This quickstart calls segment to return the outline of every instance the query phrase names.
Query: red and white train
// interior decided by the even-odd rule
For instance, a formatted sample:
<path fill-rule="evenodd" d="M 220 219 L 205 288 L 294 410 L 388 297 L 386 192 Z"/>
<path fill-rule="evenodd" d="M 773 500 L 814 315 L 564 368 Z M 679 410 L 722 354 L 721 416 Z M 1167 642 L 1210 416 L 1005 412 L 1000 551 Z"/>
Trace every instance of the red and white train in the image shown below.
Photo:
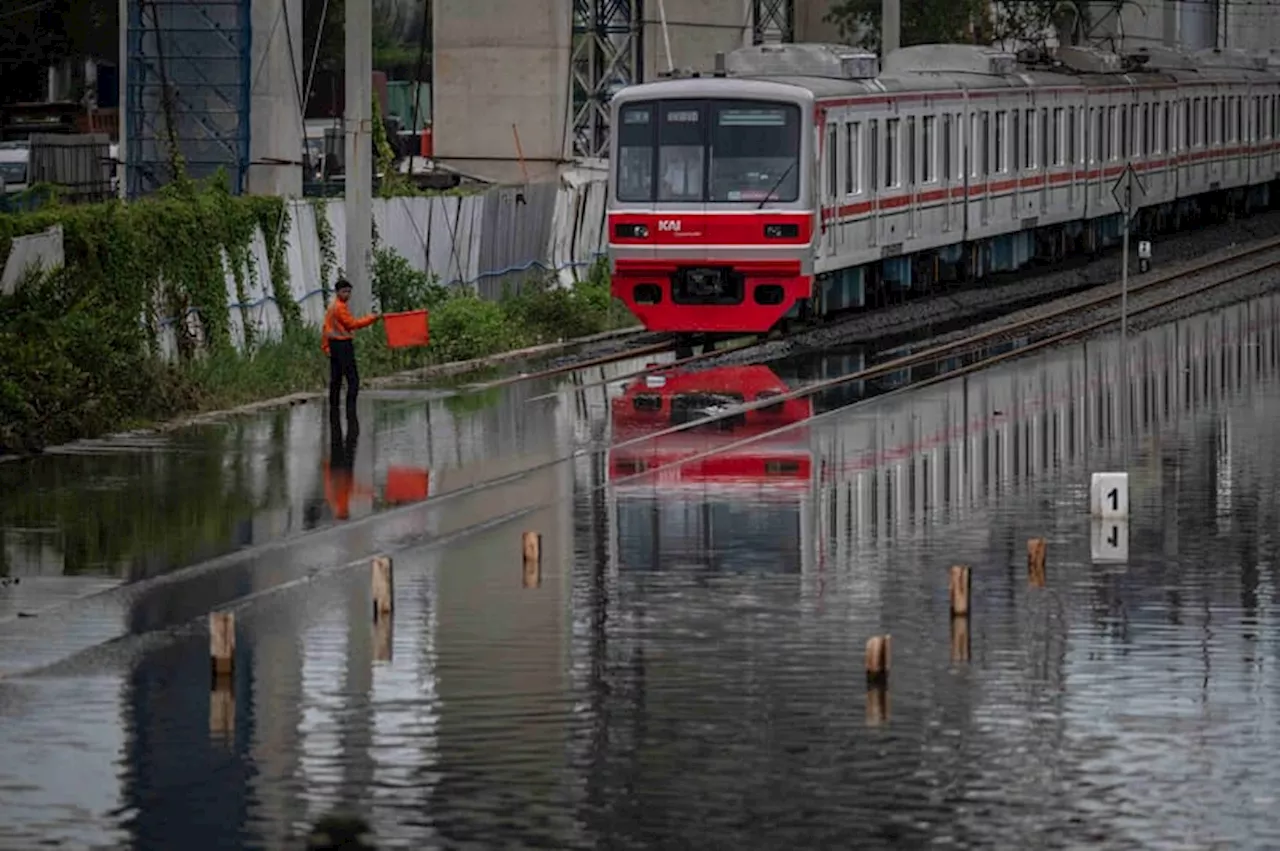
<path fill-rule="evenodd" d="M 1123 56 L 1080 47 L 1060 47 L 1053 57 L 1031 58 L 975 45 L 925 45 L 891 52 L 881 69 L 875 55 L 840 45 L 760 45 L 731 52 L 713 76 L 670 79 L 625 88 L 614 97 L 608 232 L 613 291 L 650 330 L 692 334 L 765 333 L 786 320 L 862 306 L 940 281 L 972 279 L 1107 246 L 1120 237 L 1123 217 L 1115 189 L 1130 164 L 1142 183 L 1132 194 L 1139 232 L 1156 233 L 1209 210 L 1247 210 L 1270 205 L 1280 166 L 1280 58 L 1229 52 L 1189 55 L 1161 48 Z"/>

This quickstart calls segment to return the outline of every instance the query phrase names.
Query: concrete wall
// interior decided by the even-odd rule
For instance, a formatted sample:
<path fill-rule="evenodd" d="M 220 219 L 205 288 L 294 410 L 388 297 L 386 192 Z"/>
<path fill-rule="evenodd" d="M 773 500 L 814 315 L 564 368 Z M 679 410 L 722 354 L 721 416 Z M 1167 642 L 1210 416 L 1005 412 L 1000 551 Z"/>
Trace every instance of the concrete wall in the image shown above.
<path fill-rule="evenodd" d="M 563 285 L 571 286 L 604 252 L 606 186 L 603 173 L 575 170 L 559 182 L 534 185 L 521 190 L 501 187 L 479 195 L 374 199 L 374 220 L 382 244 L 395 250 L 416 269 L 430 272 L 449 285 L 474 287 L 482 297 L 495 299 L 532 273 L 557 272 Z M 345 219 L 340 199 L 318 205 L 308 201 L 290 202 L 290 224 L 286 234 L 290 292 L 301 305 L 304 321 L 316 326 L 322 322 L 325 305 L 323 291 L 345 264 Z M 239 304 L 233 275 L 227 271 L 227 289 L 233 339 L 242 347 L 245 322 L 252 324 L 259 340 L 280 334 L 281 320 L 275 301 L 265 241 L 260 234 L 255 237 L 251 253 L 258 275 L 246 275 L 247 301 Z M 328 282 L 321 282 L 321 244 L 316 221 L 319 214 L 329 222 L 336 260 Z M 164 349 L 173 353 L 175 319 L 165 322 Z"/>
<path fill-rule="evenodd" d="M 436 156 L 451 166 L 501 182 L 513 182 L 525 179 L 517 154 L 515 126 L 531 182 L 552 178 L 566 150 L 566 131 L 570 124 L 569 87 L 572 0 L 522 0 L 517 5 L 503 0 L 433 0 L 433 137 Z"/>
<path fill-rule="evenodd" d="M 306 67 L 303 60 L 302 0 L 253 0 L 251 8 L 251 66 L 255 72 L 252 78 L 250 113 L 250 162 L 247 185 L 248 193 L 296 197 L 302 194 L 303 112 L 299 86 L 305 86 Z"/>

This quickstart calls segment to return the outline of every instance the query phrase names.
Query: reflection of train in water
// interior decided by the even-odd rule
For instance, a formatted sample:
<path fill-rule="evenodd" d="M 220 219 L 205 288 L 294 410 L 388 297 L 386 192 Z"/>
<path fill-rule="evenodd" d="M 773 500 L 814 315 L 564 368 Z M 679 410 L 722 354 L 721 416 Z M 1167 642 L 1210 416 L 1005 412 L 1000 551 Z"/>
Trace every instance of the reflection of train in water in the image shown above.
<path fill-rule="evenodd" d="M 630 384 L 621 396 L 612 399 L 613 447 L 609 454 L 609 474 L 616 509 L 620 567 L 624 569 L 671 569 L 692 564 L 715 570 L 763 570 L 798 573 L 811 558 L 814 547 L 809 516 L 815 483 L 814 457 L 806 419 L 839 402 L 820 395 L 788 400 L 669 434 L 664 431 L 728 408 L 780 396 L 807 381 L 822 377 L 800 367 L 786 372 L 789 382 L 768 366 L 758 364 L 650 374 Z M 861 364 L 861 354 L 825 359 L 826 370 L 855 371 Z"/>

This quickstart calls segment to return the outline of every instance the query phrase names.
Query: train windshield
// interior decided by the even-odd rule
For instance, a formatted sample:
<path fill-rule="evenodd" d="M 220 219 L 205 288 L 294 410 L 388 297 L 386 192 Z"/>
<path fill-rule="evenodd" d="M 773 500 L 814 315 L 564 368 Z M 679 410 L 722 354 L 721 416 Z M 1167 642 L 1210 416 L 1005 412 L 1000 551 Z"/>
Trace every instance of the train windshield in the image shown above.
<path fill-rule="evenodd" d="M 701 202 L 721 203 L 798 200 L 800 182 L 800 108 L 794 104 L 739 100 L 671 100 L 627 103 L 619 112 L 617 171 L 617 199 L 624 202 Z"/>

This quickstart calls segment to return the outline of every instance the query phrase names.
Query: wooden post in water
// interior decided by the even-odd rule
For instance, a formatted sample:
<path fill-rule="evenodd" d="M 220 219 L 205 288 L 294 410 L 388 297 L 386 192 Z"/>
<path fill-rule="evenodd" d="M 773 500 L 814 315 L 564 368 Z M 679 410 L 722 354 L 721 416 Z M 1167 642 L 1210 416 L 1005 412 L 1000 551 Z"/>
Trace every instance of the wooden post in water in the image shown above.
<path fill-rule="evenodd" d="M 210 612 L 209 619 L 211 682 L 209 717 L 210 733 L 213 738 L 229 739 L 234 735 L 235 713 L 235 704 L 233 680 L 235 649 L 235 631 L 234 614 L 230 612 Z"/>
<path fill-rule="evenodd" d="M 970 640 L 969 619 L 965 617 L 952 617 L 951 622 L 951 658 L 953 662 L 959 662 L 968 661 L 970 657 Z"/>
<path fill-rule="evenodd" d="M 230 612 L 211 612 L 209 616 L 210 650 L 211 668 L 215 685 L 221 680 L 229 681 L 234 669 L 235 643 L 235 635 L 234 614 Z"/>
<path fill-rule="evenodd" d="M 1028 540 L 1027 547 L 1028 581 L 1033 587 L 1044 587 L 1046 580 L 1046 541 L 1042 538 L 1033 538 Z"/>
<path fill-rule="evenodd" d="M 868 726 L 878 726 L 888 721 L 890 712 L 888 691 L 885 687 L 878 685 L 872 685 L 867 688 L 866 701 L 866 722 Z"/>
<path fill-rule="evenodd" d="M 372 582 L 373 618 L 375 623 L 390 617 L 394 610 L 394 588 L 393 567 L 391 558 L 387 556 L 376 556 L 372 562 Z"/>
<path fill-rule="evenodd" d="M 951 620 L 951 657 L 953 662 L 969 660 L 969 620 L 971 589 L 971 570 L 969 566 L 955 565 L 950 568 L 949 589 Z"/>
<path fill-rule="evenodd" d="M 540 587 L 541 581 L 542 534 L 531 531 L 525 531 L 522 537 L 523 568 L 522 579 L 523 587 L 527 589 Z"/>
<path fill-rule="evenodd" d="M 376 620 L 373 625 L 374 653 L 373 657 L 375 662 L 384 662 L 388 663 L 392 661 L 393 631 L 393 617 L 383 617 Z"/>
<path fill-rule="evenodd" d="M 229 741 L 233 739 L 235 728 L 235 704 L 234 689 L 229 681 L 215 683 L 210 693 L 210 730 L 211 738 Z"/>
<path fill-rule="evenodd" d="M 950 568 L 949 588 L 950 610 L 953 617 L 967 617 L 969 613 L 969 605 L 971 585 L 970 567 L 957 565 Z"/>
<path fill-rule="evenodd" d="M 882 635 L 870 637 L 867 641 L 865 651 L 865 665 L 868 684 L 884 686 L 887 682 L 890 668 L 891 654 L 891 635 Z"/>

